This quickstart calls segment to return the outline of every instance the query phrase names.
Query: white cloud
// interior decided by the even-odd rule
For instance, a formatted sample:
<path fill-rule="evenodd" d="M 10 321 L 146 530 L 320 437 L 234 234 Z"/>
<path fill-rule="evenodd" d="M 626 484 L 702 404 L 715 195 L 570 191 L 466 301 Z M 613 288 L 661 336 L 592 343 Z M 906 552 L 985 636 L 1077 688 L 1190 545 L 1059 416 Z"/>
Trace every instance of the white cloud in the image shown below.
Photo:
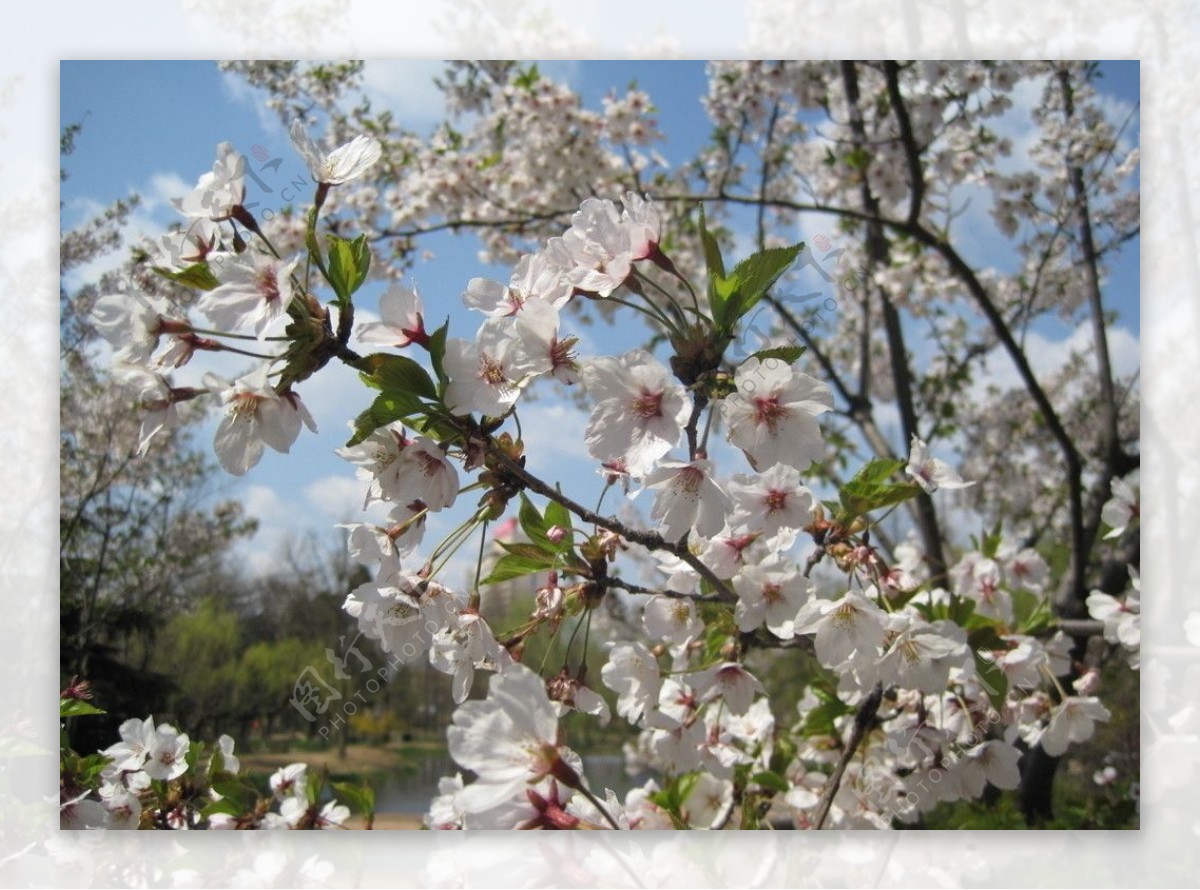
<path fill-rule="evenodd" d="M 267 575 L 278 569 L 278 558 L 288 540 L 297 531 L 293 523 L 296 515 L 272 488 L 262 485 L 246 485 L 236 493 L 241 501 L 247 516 L 257 520 L 259 525 L 255 535 L 237 544 L 234 561 L 248 576 L 255 577 Z"/>
<path fill-rule="evenodd" d="M 283 124 L 274 110 L 268 107 L 262 92 L 249 84 L 244 78 L 232 71 L 221 71 L 221 88 L 229 100 L 253 110 L 260 128 L 264 134 L 278 139 L 281 144 L 289 144 L 289 138 Z"/>
<path fill-rule="evenodd" d="M 163 207 L 169 209 L 173 212 L 173 208 L 170 202 L 174 199 L 183 198 L 190 194 L 195 186 L 184 179 L 180 174 L 173 172 L 160 172 L 152 175 L 149 180 L 149 188 L 142 192 L 142 206 L 148 212 L 156 211 Z"/>
<path fill-rule="evenodd" d="M 348 463 L 346 474 L 325 476 L 317 479 L 305 486 L 303 493 L 307 503 L 317 510 L 324 521 L 321 525 L 368 521 L 382 522 L 387 512 L 385 505 L 375 502 L 364 512 L 363 506 L 368 483 L 356 478 Z"/>
<path fill-rule="evenodd" d="M 365 63 L 363 73 L 363 88 L 372 105 L 390 110 L 402 126 L 420 129 L 419 125 L 435 123 L 445 117 L 445 104 L 443 95 L 433 79 L 444 71 L 444 63 L 440 61 L 371 60 Z"/>
<path fill-rule="evenodd" d="M 1091 355 L 1094 350 L 1090 323 L 1082 323 L 1065 338 L 1055 339 L 1033 331 L 1025 339 L 1024 352 L 1035 375 L 1041 381 L 1045 381 L 1059 371 L 1074 354 Z M 982 370 L 975 380 L 976 395 L 980 397 L 987 387 L 994 386 L 1002 391 L 1024 386 L 1016 367 L 1002 347 L 996 347 L 984 360 Z M 1140 344 L 1138 336 L 1122 327 L 1109 327 L 1107 339 L 1113 373 L 1118 378 L 1128 377 L 1140 369 Z"/>

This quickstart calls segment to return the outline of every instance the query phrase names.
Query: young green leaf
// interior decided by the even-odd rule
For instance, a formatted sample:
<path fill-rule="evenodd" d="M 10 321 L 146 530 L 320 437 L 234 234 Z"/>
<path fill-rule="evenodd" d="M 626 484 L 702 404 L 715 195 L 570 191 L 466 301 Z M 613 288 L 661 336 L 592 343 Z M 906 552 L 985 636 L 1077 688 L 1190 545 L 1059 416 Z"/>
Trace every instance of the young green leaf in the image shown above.
<path fill-rule="evenodd" d="M 764 361 L 768 359 L 775 359 L 780 360 L 790 365 L 795 363 L 807 350 L 806 346 L 790 345 L 769 348 L 757 351 L 751 357 Z"/>
<path fill-rule="evenodd" d="M 374 817 L 375 799 L 373 789 L 365 785 L 358 785 L 347 782 L 335 782 L 330 784 L 339 800 L 343 800 L 352 808 L 369 820 Z"/>
<path fill-rule="evenodd" d="M 1007 645 L 999 636 L 993 625 L 972 630 L 968 635 L 968 644 L 974 656 L 977 678 L 993 705 L 998 711 L 1002 710 L 1008 689 L 1008 678 L 993 660 L 983 657 L 982 653 L 1007 649 Z"/>
<path fill-rule="evenodd" d="M 758 252 L 739 263 L 728 277 L 737 280 L 737 297 L 727 309 L 728 322 L 733 323 L 748 313 L 785 272 L 791 267 L 804 246 L 802 242 L 789 247 L 769 248 Z"/>
<path fill-rule="evenodd" d="M 70 698 L 65 699 L 60 699 L 60 718 L 64 718 L 87 715 L 101 715 L 107 712 L 98 708 L 86 701 L 80 699 Z"/>
<path fill-rule="evenodd" d="M 545 571 L 553 565 L 553 558 L 549 557 L 548 563 L 545 555 L 541 558 L 532 558 L 527 555 L 520 555 L 513 553 L 509 553 L 499 559 L 487 577 L 481 581 L 481 585 L 494 584 Z"/>
<path fill-rule="evenodd" d="M 153 267 L 153 271 L 159 275 L 170 280 L 188 287 L 206 291 L 215 289 L 220 283 L 205 261 L 190 265 L 181 271 L 173 271 L 160 267 Z"/>
<path fill-rule="evenodd" d="M 430 335 L 428 346 L 431 363 L 440 385 L 441 391 L 444 391 L 444 387 L 448 384 L 449 378 L 444 369 L 444 361 L 449 325 L 449 319 L 445 323 Z"/>
<path fill-rule="evenodd" d="M 328 270 L 329 281 L 337 296 L 339 305 L 345 305 L 349 303 L 352 296 L 366 279 L 370 264 L 370 249 L 363 234 L 352 240 L 344 239 L 334 235 L 329 235 Z"/>
<path fill-rule="evenodd" d="M 904 460 L 893 460 L 873 459 L 853 478 L 844 484 L 839 491 L 839 499 L 846 518 L 853 518 L 874 510 L 894 505 L 920 494 L 922 490 L 919 486 L 909 483 L 895 483 L 887 481 L 907 464 Z"/>
<path fill-rule="evenodd" d="M 367 356 L 363 361 L 371 370 L 361 372 L 362 379 L 368 385 L 388 393 L 403 393 L 430 399 L 437 399 L 437 389 L 427 371 L 414 360 L 403 355 L 376 353 Z"/>
<path fill-rule="evenodd" d="M 351 438 L 347 441 L 347 447 L 352 447 L 364 441 L 378 428 L 415 415 L 423 415 L 428 409 L 416 396 L 398 391 L 391 391 L 380 394 L 370 407 L 355 419 Z"/>

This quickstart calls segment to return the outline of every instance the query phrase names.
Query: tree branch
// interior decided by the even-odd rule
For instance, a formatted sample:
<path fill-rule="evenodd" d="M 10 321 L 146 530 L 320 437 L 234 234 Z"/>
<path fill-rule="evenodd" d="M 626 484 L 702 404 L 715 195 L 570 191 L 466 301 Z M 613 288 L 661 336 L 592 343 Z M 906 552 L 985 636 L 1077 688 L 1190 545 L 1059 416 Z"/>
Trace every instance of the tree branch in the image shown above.
<path fill-rule="evenodd" d="M 507 473 L 515 477 L 529 489 L 558 503 L 585 521 L 606 529 L 633 543 L 638 544 L 652 551 L 666 551 L 678 557 L 696 571 L 705 580 L 709 582 L 717 593 L 717 599 L 730 603 L 738 602 L 736 593 L 705 564 L 685 546 L 668 541 L 656 533 L 632 529 L 614 518 L 603 516 L 579 504 L 553 487 L 529 473 L 522 465 L 498 448 L 492 447 L 488 451 Z"/>
<path fill-rule="evenodd" d="M 856 713 L 851 735 L 833 772 L 824 787 L 817 806 L 814 829 L 819 830 L 823 827 L 847 767 L 871 726 L 881 704 L 883 691 L 881 683 L 877 683 L 875 687 L 859 707 Z"/>

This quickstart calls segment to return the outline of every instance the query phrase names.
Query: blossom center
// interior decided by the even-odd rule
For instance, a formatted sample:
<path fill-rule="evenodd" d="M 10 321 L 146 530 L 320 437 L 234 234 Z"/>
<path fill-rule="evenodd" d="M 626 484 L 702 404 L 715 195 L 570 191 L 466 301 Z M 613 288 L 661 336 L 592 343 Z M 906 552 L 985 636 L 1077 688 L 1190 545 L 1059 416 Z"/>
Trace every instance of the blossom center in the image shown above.
<path fill-rule="evenodd" d="M 280 299 L 280 291 L 278 278 L 272 268 L 267 268 L 257 273 L 255 283 L 258 291 L 268 303 L 275 302 Z"/>
<path fill-rule="evenodd" d="M 780 512 L 786 509 L 787 503 L 787 492 L 776 490 L 772 490 L 767 493 L 765 503 L 768 513 L 773 513 Z"/>
<path fill-rule="evenodd" d="M 680 470 L 676 477 L 675 483 L 678 489 L 687 494 L 693 494 L 698 491 L 704 479 L 704 475 L 702 471 L 693 466 L 687 466 Z"/>
<path fill-rule="evenodd" d="M 855 606 L 849 603 L 845 603 L 835 608 L 830 615 L 830 621 L 833 627 L 843 630 L 851 630 L 855 626 L 857 618 L 857 610 Z"/>
<path fill-rule="evenodd" d="M 505 374 L 503 364 L 495 358 L 484 353 L 480 355 L 479 366 L 479 377 L 486 383 L 492 386 L 501 386 L 507 384 L 507 378 Z"/>
<path fill-rule="evenodd" d="M 791 415 L 788 408 L 780 404 L 778 395 L 774 394 L 768 397 L 755 397 L 753 400 L 755 408 L 755 424 L 760 425 L 766 425 L 769 431 L 773 435 L 777 434 L 780 423 Z"/>
<path fill-rule="evenodd" d="M 645 391 L 631 402 L 631 409 L 635 415 L 643 419 L 650 419 L 662 416 L 662 406 L 663 392 L 653 393 Z"/>
<path fill-rule="evenodd" d="M 260 401 L 263 401 L 263 397 L 253 393 L 245 392 L 236 394 L 231 401 L 231 413 L 239 417 L 248 416 L 252 416 L 257 413 Z"/>

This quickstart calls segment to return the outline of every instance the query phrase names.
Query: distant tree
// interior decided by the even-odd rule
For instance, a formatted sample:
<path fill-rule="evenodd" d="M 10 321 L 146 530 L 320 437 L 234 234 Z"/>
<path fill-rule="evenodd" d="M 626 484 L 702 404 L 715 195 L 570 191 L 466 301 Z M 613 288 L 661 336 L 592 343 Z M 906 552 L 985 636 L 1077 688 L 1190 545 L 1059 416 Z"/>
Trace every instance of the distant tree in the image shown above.
<path fill-rule="evenodd" d="M 117 203 L 61 237 L 60 342 L 60 667 L 64 682 L 75 675 L 89 679 L 111 716 L 85 722 L 78 730 L 108 740 L 121 718 L 162 706 L 170 683 L 150 661 L 156 637 L 168 620 L 216 569 L 231 542 L 255 528 L 235 500 L 214 500 L 215 463 L 191 445 L 191 432 L 202 417 L 202 411 L 183 405 L 183 423 L 143 456 L 138 456 L 140 418 L 124 392 L 101 366 L 102 348 L 89 315 L 99 296 L 126 287 L 130 269 L 120 258 L 121 230 L 138 201 L 135 196 Z M 107 257 L 113 260 L 114 269 L 73 290 L 66 286 L 69 273 Z M 62 132 L 62 152 L 70 155 L 81 128 L 72 125 Z"/>

